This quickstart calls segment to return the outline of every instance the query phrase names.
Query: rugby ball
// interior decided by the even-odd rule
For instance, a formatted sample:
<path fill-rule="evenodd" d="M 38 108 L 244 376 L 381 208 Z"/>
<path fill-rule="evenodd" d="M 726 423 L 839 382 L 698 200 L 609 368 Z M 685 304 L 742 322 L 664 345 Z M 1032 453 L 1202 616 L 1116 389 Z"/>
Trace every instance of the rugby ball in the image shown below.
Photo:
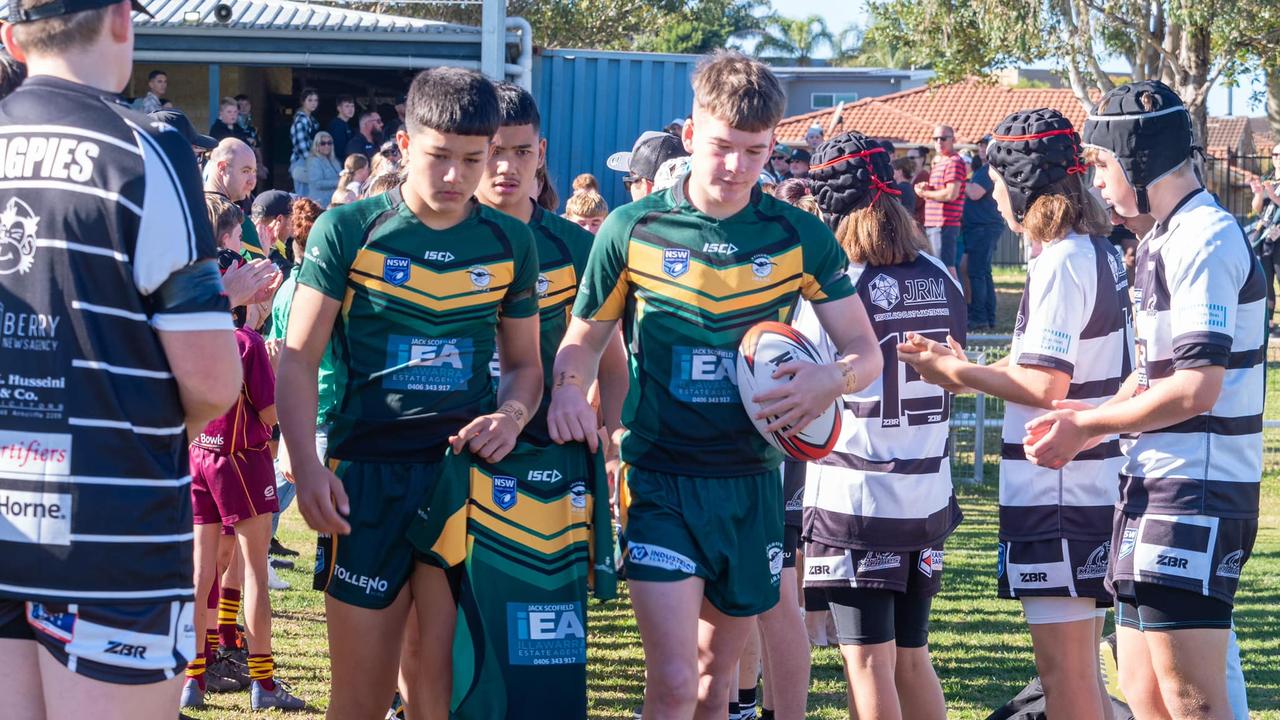
<path fill-rule="evenodd" d="M 761 406 L 751 399 L 791 381 L 791 375 L 775 379 L 771 376 L 778 366 L 793 361 L 827 363 L 831 360 L 803 334 L 790 326 L 777 321 L 767 321 L 756 324 L 748 331 L 740 343 L 737 361 L 738 388 L 744 408 L 755 427 L 770 444 L 794 460 L 808 462 L 819 460 L 832 452 L 840 435 L 841 421 L 839 397 L 816 419 L 798 433 L 789 437 L 778 431 L 768 432 L 765 428 L 774 418 L 756 419 L 755 415 Z"/>

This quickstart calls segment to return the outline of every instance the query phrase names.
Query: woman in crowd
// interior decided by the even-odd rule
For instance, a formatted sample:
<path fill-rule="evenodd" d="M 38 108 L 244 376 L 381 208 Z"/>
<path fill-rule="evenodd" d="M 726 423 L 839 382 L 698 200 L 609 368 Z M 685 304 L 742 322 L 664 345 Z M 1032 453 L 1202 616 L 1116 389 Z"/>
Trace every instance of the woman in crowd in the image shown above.
<path fill-rule="evenodd" d="M 331 207 L 355 202 L 359 198 L 363 184 L 370 176 L 370 161 L 366 156 L 356 153 L 347 156 L 338 180 L 338 185 L 332 196 Z"/>
<path fill-rule="evenodd" d="M 309 155 L 314 137 L 321 129 L 314 115 L 319 103 L 319 94 L 314 88 L 304 88 L 299 96 L 299 106 L 295 112 L 290 131 L 292 147 L 290 159 L 290 174 L 294 182 L 294 194 L 308 195 L 306 184 L 310 181 L 306 174 L 306 162 Z"/>
<path fill-rule="evenodd" d="M 328 206 L 335 190 L 338 186 L 341 169 L 337 161 L 334 150 L 334 139 L 328 131 L 321 131 L 315 134 L 312 146 L 306 160 L 305 168 L 308 179 L 306 196 L 323 208 Z"/>

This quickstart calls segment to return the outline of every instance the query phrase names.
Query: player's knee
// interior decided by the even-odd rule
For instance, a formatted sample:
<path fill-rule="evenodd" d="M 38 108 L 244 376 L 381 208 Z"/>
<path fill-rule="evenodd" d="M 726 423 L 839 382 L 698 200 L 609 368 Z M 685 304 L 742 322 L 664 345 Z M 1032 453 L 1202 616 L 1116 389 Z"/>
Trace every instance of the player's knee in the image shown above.
<path fill-rule="evenodd" d="M 901 677 L 913 677 L 932 672 L 931 660 L 926 646 L 919 648 L 898 648 L 895 659 L 896 676 Z"/>
<path fill-rule="evenodd" d="M 675 707 L 685 707 L 697 701 L 699 676 L 696 668 L 683 663 L 667 663 L 660 667 L 649 668 L 646 672 L 646 684 L 650 692 L 646 697 L 653 696 L 658 702 Z"/>

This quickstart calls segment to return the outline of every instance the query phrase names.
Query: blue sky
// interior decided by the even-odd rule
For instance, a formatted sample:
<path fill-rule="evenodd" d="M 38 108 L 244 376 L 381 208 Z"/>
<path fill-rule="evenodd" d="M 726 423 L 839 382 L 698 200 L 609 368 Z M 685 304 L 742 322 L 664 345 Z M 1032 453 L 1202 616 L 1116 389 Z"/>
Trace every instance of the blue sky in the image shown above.
<path fill-rule="evenodd" d="M 821 15 L 833 33 L 837 33 L 853 23 L 864 25 L 866 21 L 865 4 L 860 0 L 771 0 L 774 9 L 784 15 L 791 17 L 804 17 L 810 15 Z M 1265 111 L 1261 104 L 1250 106 L 1250 97 L 1255 89 L 1262 90 L 1261 77 L 1249 76 L 1240 79 L 1238 87 L 1234 90 L 1234 103 L 1232 109 L 1235 115 L 1262 115 Z M 1210 90 L 1209 109 L 1210 115 L 1225 115 L 1228 111 L 1228 90 L 1221 83 Z"/>

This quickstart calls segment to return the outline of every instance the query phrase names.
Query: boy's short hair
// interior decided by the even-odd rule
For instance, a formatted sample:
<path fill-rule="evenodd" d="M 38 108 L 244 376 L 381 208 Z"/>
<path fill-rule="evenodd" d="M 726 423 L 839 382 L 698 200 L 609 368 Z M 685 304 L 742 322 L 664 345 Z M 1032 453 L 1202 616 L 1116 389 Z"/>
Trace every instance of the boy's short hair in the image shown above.
<path fill-rule="evenodd" d="M 156 69 L 149 72 L 148 77 L 148 82 L 153 80 L 160 76 L 164 76 L 167 77 L 167 73 L 163 70 Z"/>
<path fill-rule="evenodd" d="M 13 29 L 16 42 L 28 53 L 54 55 L 85 47 L 95 42 L 101 34 L 106 16 L 110 10 L 110 6 L 72 13 L 39 20 L 15 24 Z M 31 10 L 51 3 L 57 0 L 9 0 L 21 10 Z"/>
<path fill-rule="evenodd" d="M 223 236 L 232 232 L 234 228 L 241 225 L 244 219 L 244 213 L 239 207 L 221 195 L 210 193 L 205 193 L 205 201 L 209 219 L 214 231 L 215 242 L 220 244 Z"/>
<path fill-rule="evenodd" d="M 406 103 L 406 127 L 412 135 L 426 128 L 445 134 L 493 137 L 500 123 L 499 100 L 493 84 L 478 72 L 451 67 L 425 69 L 415 77 L 410 87 Z"/>
<path fill-rule="evenodd" d="M 608 215 L 608 204 L 599 193 L 591 190 L 578 190 L 566 201 L 566 214 L 583 218 L 602 218 Z"/>
<path fill-rule="evenodd" d="M 238 94 L 233 97 L 237 102 L 244 101 L 250 101 L 250 97 L 246 94 Z"/>
<path fill-rule="evenodd" d="M 222 97 L 219 104 L 219 110 L 226 107 L 234 106 L 238 107 L 238 102 L 236 98 L 230 97 Z"/>
<path fill-rule="evenodd" d="M 345 104 L 349 103 L 354 105 L 355 103 L 353 96 L 345 94 L 338 97 L 335 103 L 335 107 Z"/>
<path fill-rule="evenodd" d="M 694 103 L 735 129 L 750 132 L 770 131 L 780 122 L 785 110 L 785 95 L 775 75 L 762 63 L 738 52 L 721 50 L 713 53 L 699 63 L 692 77 Z"/>
<path fill-rule="evenodd" d="M 528 91 L 514 84 L 505 82 L 494 84 L 498 99 L 500 114 L 500 126 L 505 127 L 515 126 L 532 125 L 535 132 L 540 131 L 540 113 L 534 98 Z"/>

